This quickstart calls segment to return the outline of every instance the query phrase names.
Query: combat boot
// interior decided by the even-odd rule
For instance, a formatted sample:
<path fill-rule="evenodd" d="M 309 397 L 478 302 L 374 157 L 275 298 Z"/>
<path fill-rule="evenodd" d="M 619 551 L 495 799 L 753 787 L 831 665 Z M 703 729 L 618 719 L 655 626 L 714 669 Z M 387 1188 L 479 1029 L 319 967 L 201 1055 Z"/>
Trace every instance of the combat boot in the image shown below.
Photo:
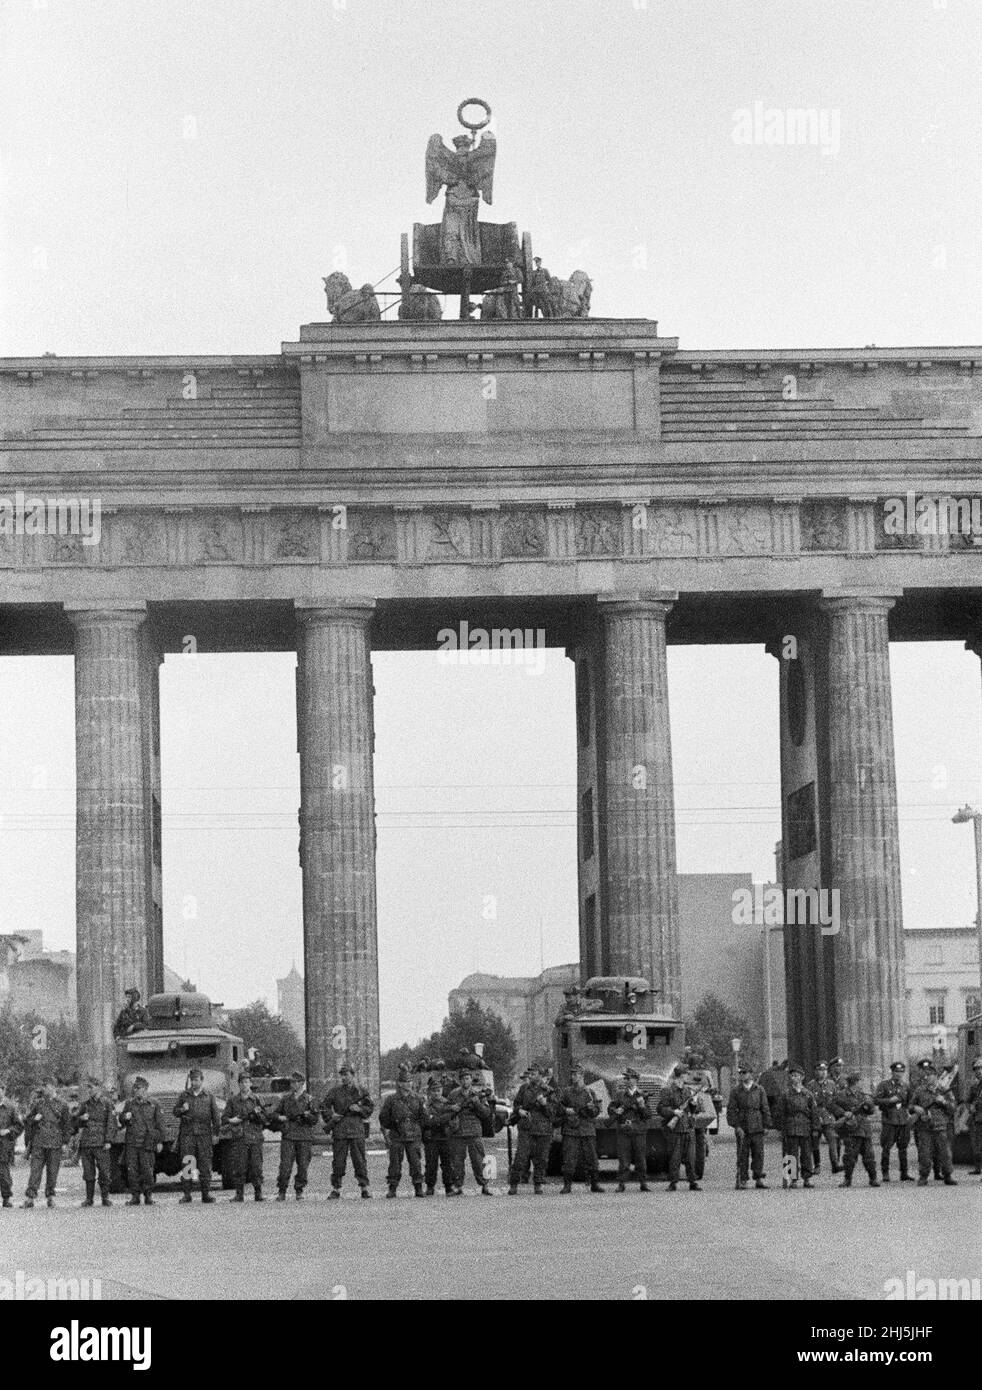
<path fill-rule="evenodd" d="M 33 1209 L 35 1204 L 33 1198 L 27 1197 L 22 1204 L 23 1209 Z"/>
<path fill-rule="evenodd" d="M 83 1207 L 94 1207 L 94 1185 L 86 1184 L 85 1189 L 86 1195 L 84 1200 L 80 1205 Z"/>
<path fill-rule="evenodd" d="M 802 1185 L 804 1189 L 813 1189 L 813 1185 L 810 1178 L 805 1178 Z"/>
<path fill-rule="evenodd" d="M 481 1186 L 480 1192 L 482 1196 L 492 1197 L 495 1195 L 487 1184 Z"/>
<path fill-rule="evenodd" d="M 240 1188 L 236 1190 L 235 1196 L 232 1199 L 234 1203 L 244 1203 L 244 1190 Z"/>
<path fill-rule="evenodd" d="M 917 1180 L 917 1186 L 924 1186 L 928 1185 L 928 1178 L 925 1176 L 920 1176 Z"/>
<path fill-rule="evenodd" d="M 944 1176 L 943 1181 L 944 1185 L 951 1186 L 958 1185 L 957 1181 L 950 1173 Z"/>
<path fill-rule="evenodd" d="M 737 1178 L 734 1189 L 738 1191 L 747 1189 L 748 1181 L 745 1179 Z"/>
<path fill-rule="evenodd" d="M 754 1185 L 756 1189 L 763 1190 L 767 1190 L 767 1185 L 762 1178 L 758 1178 L 760 1179 L 756 1179 Z"/>
<path fill-rule="evenodd" d="M 396 1189 L 390 1186 L 386 1194 L 387 1199 L 392 1199 L 396 1198 L 397 1194 Z"/>
<path fill-rule="evenodd" d="M 544 1190 L 542 1184 L 534 1184 L 533 1191 L 534 1195 L 540 1196 L 544 1194 Z"/>
<path fill-rule="evenodd" d="M 56 1205 L 54 1197 L 46 1197 L 46 1205 L 49 1209 L 53 1209 Z"/>
<path fill-rule="evenodd" d="M 373 1197 L 367 1186 L 361 1188 L 360 1197 L 364 1200 L 369 1200 Z"/>
<path fill-rule="evenodd" d="M 852 1180 L 851 1176 L 846 1176 L 840 1184 L 839 1183 L 840 1188 L 851 1188 L 852 1184 Z"/>
<path fill-rule="evenodd" d="M 203 1192 L 201 1198 L 202 1204 L 210 1204 L 214 1203 L 214 1199 L 209 1192 Z"/>
<path fill-rule="evenodd" d="M 261 1187 L 256 1187 L 255 1190 L 254 1200 L 257 1202 L 262 1202 L 266 1200 L 263 1195 Z"/>
<path fill-rule="evenodd" d="M 643 1182 L 639 1184 L 639 1192 L 644 1193 L 648 1193 L 651 1191 L 650 1186 L 646 1183 Z"/>
<path fill-rule="evenodd" d="M 593 1179 L 589 1185 L 589 1192 L 596 1194 L 603 1194 L 604 1190 L 597 1180 Z"/>
<path fill-rule="evenodd" d="M 144 1194 L 144 1205 L 148 1207 L 154 1205 L 154 1200 L 152 1195 L 149 1191 Z"/>
<path fill-rule="evenodd" d="M 101 1207 L 110 1207 L 113 1205 L 110 1199 L 109 1193 L 106 1191 L 101 1193 Z"/>
<path fill-rule="evenodd" d="M 516 1185 L 511 1185 L 507 1190 L 507 1195 L 514 1196 L 518 1196 L 518 1189 Z"/>
<path fill-rule="evenodd" d="M 329 1200 L 340 1200 L 341 1194 L 339 1190 L 333 1187 L 329 1196 Z"/>
<path fill-rule="evenodd" d="M 689 1191 L 701 1191 L 703 1190 L 698 1182 L 693 1181 L 689 1183 Z"/>
<path fill-rule="evenodd" d="M 284 1189 L 279 1189 L 277 1194 L 276 1201 L 281 1202 L 285 1202 L 286 1198 L 286 1193 Z"/>
<path fill-rule="evenodd" d="M 414 1188 L 414 1193 L 416 1198 L 425 1198 L 425 1192 L 421 1184 L 416 1184 Z"/>
<path fill-rule="evenodd" d="M 140 1199 L 139 1195 L 132 1195 L 126 1205 L 140 1207 Z"/>
<path fill-rule="evenodd" d="M 570 1181 L 564 1180 L 561 1190 L 561 1195 L 570 1195 L 572 1192 L 572 1185 Z"/>
<path fill-rule="evenodd" d="M 677 1191 L 677 1182 L 673 1181 L 670 1181 L 667 1189 L 669 1192 L 673 1192 Z"/>
<path fill-rule="evenodd" d="M 12 1198 L 6 1197 L 2 1201 L 2 1207 L 5 1209 L 11 1209 L 13 1206 Z"/>
<path fill-rule="evenodd" d="M 620 1193 L 624 1193 L 626 1190 L 626 1186 L 623 1182 L 619 1182 L 616 1187 L 616 1192 Z"/>

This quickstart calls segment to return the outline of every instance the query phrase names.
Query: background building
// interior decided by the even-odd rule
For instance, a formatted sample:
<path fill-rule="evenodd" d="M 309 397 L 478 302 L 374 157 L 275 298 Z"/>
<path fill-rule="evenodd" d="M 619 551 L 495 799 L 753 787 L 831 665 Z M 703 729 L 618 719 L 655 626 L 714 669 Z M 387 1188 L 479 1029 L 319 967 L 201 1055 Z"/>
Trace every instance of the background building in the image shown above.
<path fill-rule="evenodd" d="M 8 1007 L 15 1013 L 32 1013 L 49 1023 L 65 1022 L 73 1024 L 77 1022 L 76 978 L 76 955 L 68 951 L 49 951 L 45 949 L 41 931 L 30 929 L 19 932 L 0 934 L 0 1008 Z M 164 966 L 164 987 L 167 992 L 179 992 L 182 987 L 181 976 Z M 123 1007 L 127 1001 L 120 999 L 119 1008 Z"/>
<path fill-rule="evenodd" d="M 277 989 L 277 1012 L 292 1029 L 302 1042 L 305 1037 L 305 1008 L 304 981 L 294 962 L 288 975 L 276 981 Z"/>
<path fill-rule="evenodd" d="M 978 942 L 976 929 L 973 925 L 965 927 L 910 928 L 905 930 L 906 984 L 908 1034 L 908 1053 L 911 1058 L 930 1054 L 943 1038 L 943 1050 L 952 1051 L 957 1026 L 981 1011 Z"/>

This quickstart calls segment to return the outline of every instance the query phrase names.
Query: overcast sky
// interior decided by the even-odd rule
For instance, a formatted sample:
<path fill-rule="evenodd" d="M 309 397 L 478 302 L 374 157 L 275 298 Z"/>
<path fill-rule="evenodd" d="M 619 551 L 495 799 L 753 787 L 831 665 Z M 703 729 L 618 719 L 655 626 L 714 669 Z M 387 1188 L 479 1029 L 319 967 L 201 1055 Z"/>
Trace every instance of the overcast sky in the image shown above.
<path fill-rule="evenodd" d="M 686 349 L 978 343 L 982 9 L 977 0 L 615 0 L 465 4 L 457 0 L 0 0 L 0 354 L 267 353 L 325 314 L 320 278 L 334 268 L 376 283 L 398 264 L 400 232 L 440 215 L 423 201 L 423 149 L 431 132 L 453 136 L 458 101 L 479 94 L 493 105 L 499 149 L 491 220 L 516 221 L 553 272 L 589 271 L 595 315 L 652 317 Z M 542 672 L 440 668 L 433 654 L 376 655 L 382 1035 L 386 1047 L 437 1027 L 450 989 L 471 969 L 523 974 L 576 956 L 572 667 L 557 651 Z M 273 980 L 302 959 L 292 656 L 167 657 L 162 673 L 165 953 L 169 963 L 230 1004 L 273 994 Z M 681 871 L 771 874 L 778 827 L 776 663 L 757 648 L 672 649 L 669 660 Z M 980 662 L 952 644 L 892 648 L 906 922 L 964 926 L 975 911 L 970 831 L 948 823 L 956 805 L 980 797 Z M 74 932 L 72 663 L 7 658 L 0 667 L 0 931 L 40 925 L 51 946 L 70 947 Z M 828 147 L 739 144 L 733 136 L 753 106 L 814 108 Z M 485 896 L 497 898 L 497 920 L 481 919 Z"/>

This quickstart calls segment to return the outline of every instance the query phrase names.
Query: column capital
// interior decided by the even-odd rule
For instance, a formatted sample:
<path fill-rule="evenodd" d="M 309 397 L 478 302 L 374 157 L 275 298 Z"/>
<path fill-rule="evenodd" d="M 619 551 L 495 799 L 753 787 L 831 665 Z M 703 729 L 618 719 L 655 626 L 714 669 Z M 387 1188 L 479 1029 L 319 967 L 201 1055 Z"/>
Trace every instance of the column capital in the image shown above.
<path fill-rule="evenodd" d="M 897 600 L 903 596 L 903 589 L 874 591 L 858 589 L 823 589 L 817 605 L 820 611 L 832 614 L 854 611 L 858 612 L 887 613 L 894 607 Z"/>
<path fill-rule="evenodd" d="M 347 622 L 368 626 L 375 612 L 376 602 L 374 598 L 357 596 L 347 600 L 294 599 L 294 603 L 297 622 L 306 626 Z"/>
<path fill-rule="evenodd" d="M 77 628 L 99 625 L 112 624 L 137 628 L 147 619 L 147 605 L 145 601 L 88 603 L 69 601 L 63 604 L 64 612 L 71 623 Z"/>
<path fill-rule="evenodd" d="M 664 620 L 678 599 L 678 591 L 657 590 L 597 595 L 598 610 L 604 617 L 638 615 L 646 614 Z"/>

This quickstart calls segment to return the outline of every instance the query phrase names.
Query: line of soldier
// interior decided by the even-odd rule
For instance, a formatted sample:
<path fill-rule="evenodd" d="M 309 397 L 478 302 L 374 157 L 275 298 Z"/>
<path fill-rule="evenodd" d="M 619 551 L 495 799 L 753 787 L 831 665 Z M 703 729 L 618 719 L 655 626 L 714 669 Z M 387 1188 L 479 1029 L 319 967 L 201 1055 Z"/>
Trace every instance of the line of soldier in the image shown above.
<path fill-rule="evenodd" d="M 900 1181 L 914 1181 L 907 1154 L 913 1137 L 918 1167 L 917 1185 L 926 1186 L 931 1177 L 947 1186 L 958 1185 L 953 1175 L 952 1150 L 956 1102 L 931 1059 L 918 1062 L 916 1080 L 907 1080 L 905 1063 L 897 1060 L 873 1094 L 863 1090 L 859 1073 L 844 1074 L 845 1061 L 839 1057 L 817 1064 L 814 1078 L 805 1086 L 805 1069 L 796 1063 L 788 1068 L 788 1086 L 771 1099 L 748 1067 L 741 1067 L 727 1107 L 727 1120 L 737 1135 L 737 1190 L 746 1188 L 752 1175 L 756 1188 L 764 1188 L 764 1135 L 772 1126 L 781 1133 L 786 1185 L 809 1188 L 820 1167 L 821 1140 L 825 1140 L 832 1174 L 842 1174 L 841 1187 L 851 1188 L 857 1165 L 861 1163 L 873 1188 L 891 1180 L 891 1153 L 896 1148 Z M 982 1057 L 974 1061 L 968 1107 L 975 1176 L 982 1173 Z M 872 1118 L 880 1110 L 880 1177 L 873 1146 Z"/>
<path fill-rule="evenodd" d="M 843 1076 L 843 1059 L 820 1063 L 807 1087 L 801 1065 L 789 1067 L 789 1084 L 773 1106 L 748 1067 L 741 1067 L 725 1111 L 737 1138 L 736 1188 L 764 1187 L 764 1135 L 773 1126 L 781 1132 L 787 1185 L 809 1188 L 820 1167 L 820 1141 L 825 1140 L 833 1174 L 843 1173 L 842 1187 L 850 1187 L 860 1161 L 872 1187 L 879 1186 L 870 1119 L 881 1110 L 881 1180 L 890 1181 L 891 1152 L 897 1150 L 900 1181 L 912 1181 L 907 1154 L 914 1136 L 920 1186 L 934 1179 L 952 1187 L 951 1130 L 956 1103 L 930 1059 L 919 1062 L 916 1082 L 907 1081 L 905 1064 L 897 1061 L 872 1095 L 862 1089 L 858 1073 Z M 214 1144 L 223 1125 L 232 1131 L 230 1162 L 236 1202 L 242 1202 L 247 1184 L 262 1202 L 264 1130 L 275 1127 L 282 1134 L 276 1200 L 285 1201 L 292 1177 L 296 1200 L 304 1196 L 313 1149 L 313 1131 L 321 1117 L 334 1140 L 330 1199 L 339 1199 L 349 1159 L 363 1198 L 370 1198 L 365 1125 L 375 1105 L 346 1062 L 339 1069 L 339 1079 L 317 1107 L 300 1072 L 293 1073 L 290 1090 L 271 1111 L 254 1095 L 248 1074 L 222 1113 L 196 1067 L 176 1105 L 183 1203 L 190 1203 L 195 1182 L 210 1204 Z M 165 1142 L 161 1111 L 144 1078 L 137 1078 L 119 1114 L 101 1082 L 92 1077 L 74 1116 L 50 1077 L 33 1097 L 23 1117 L 0 1083 L 0 1198 L 5 1209 L 13 1205 L 12 1168 L 16 1139 L 24 1131 L 31 1164 L 23 1206 L 33 1207 L 44 1179 L 46 1204 L 53 1207 L 63 1149 L 78 1134 L 86 1206 L 93 1206 L 98 1185 L 102 1206 L 110 1206 L 111 1150 L 122 1132 L 131 1205 L 153 1204 L 155 1157 Z M 482 1134 L 494 1101 L 468 1070 L 456 1081 L 430 1076 L 425 1095 L 417 1094 L 403 1066 L 394 1093 L 384 1100 L 378 1117 L 389 1149 L 388 1196 L 395 1197 L 406 1164 L 417 1197 L 433 1195 L 439 1175 L 447 1196 L 461 1196 L 468 1159 L 481 1195 L 492 1195 Z M 574 1065 L 569 1086 L 558 1092 L 549 1074 L 531 1065 L 514 1100 L 508 1123 L 517 1127 L 517 1144 L 509 1172 L 509 1196 L 532 1176 L 534 1194 L 542 1194 L 554 1128 L 561 1129 L 563 1195 L 581 1172 L 590 1191 L 601 1192 L 596 1140 L 600 1101 L 585 1084 L 582 1068 Z M 705 1160 L 705 1131 L 698 1128 L 699 1096 L 679 1064 L 654 1103 L 669 1135 L 669 1191 L 675 1191 L 683 1167 L 690 1189 L 699 1191 Z M 640 1089 L 638 1073 L 629 1068 L 608 1109 L 617 1129 L 618 1160 L 617 1191 L 624 1191 L 633 1168 L 641 1192 L 648 1191 L 646 1133 L 652 1102 Z M 974 1061 L 969 1110 L 975 1176 L 982 1173 L 982 1057 Z"/>

